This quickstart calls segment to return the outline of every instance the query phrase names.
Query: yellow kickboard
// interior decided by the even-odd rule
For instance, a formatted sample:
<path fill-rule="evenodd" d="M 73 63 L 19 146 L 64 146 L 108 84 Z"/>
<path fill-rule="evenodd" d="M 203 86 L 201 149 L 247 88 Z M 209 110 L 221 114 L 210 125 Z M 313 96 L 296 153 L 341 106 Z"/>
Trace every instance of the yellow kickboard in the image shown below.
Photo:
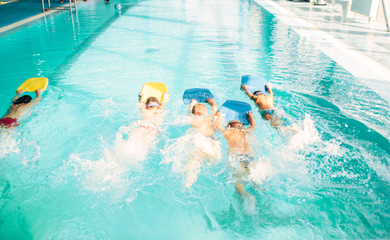
<path fill-rule="evenodd" d="M 166 85 L 164 83 L 152 82 L 148 82 L 143 85 L 143 86 L 140 93 L 141 95 L 139 101 L 143 103 L 150 97 L 156 97 L 160 102 L 161 103 L 163 98 L 163 94 L 168 92 Z"/>
<path fill-rule="evenodd" d="M 42 77 L 38 77 L 40 78 L 30 78 L 25 81 L 16 91 L 23 90 L 26 92 L 34 92 L 38 89 L 40 88 L 44 91 L 45 91 L 48 85 L 48 78 Z"/>

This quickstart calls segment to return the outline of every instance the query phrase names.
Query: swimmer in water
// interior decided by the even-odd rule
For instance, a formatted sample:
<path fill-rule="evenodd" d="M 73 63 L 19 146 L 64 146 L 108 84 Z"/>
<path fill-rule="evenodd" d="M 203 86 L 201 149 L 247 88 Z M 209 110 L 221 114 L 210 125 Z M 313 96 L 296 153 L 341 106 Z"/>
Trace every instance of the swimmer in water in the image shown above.
<path fill-rule="evenodd" d="M 191 123 L 192 127 L 196 129 L 201 133 L 206 136 L 213 136 L 214 133 L 216 129 L 214 122 L 214 118 L 218 111 L 218 108 L 213 98 L 206 100 L 208 104 L 212 107 L 212 113 L 210 116 L 208 113 L 207 108 L 204 104 L 200 103 L 196 103 L 198 102 L 196 100 L 192 100 L 189 107 L 189 111 L 191 114 L 192 118 Z"/>
<path fill-rule="evenodd" d="M 140 101 L 139 105 L 143 119 L 132 123 L 129 126 L 121 127 L 121 132 L 117 132 L 115 144 L 114 153 L 117 159 L 123 159 L 127 162 L 140 162 L 146 159 L 148 153 L 150 148 L 157 138 L 159 133 L 161 132 L 161 126 L 164 116 L 163 109 L 169 98 L 169 93 L 164 93 L 161 104 L 156 97 L 148 97 L 144 103 L 142 93 L 140 93 Z M 128 139 L 124 140 L 123 133 L 127 135 Z"/>
<path fill-rule="evenodd" d="M 215 116 L 218 111 L 218 108 L 213 98 L 205 100 L 212 108 L 212 114 L 208 113 L 206 105 L 199 103 L 195 100 L 192 100 L 189 107 L 190 119 L 190 123 L 192 127 L 184 137 L 184 139 L 190 138 L 192 142 L 187 145 L 192 147 L 189 151 L 190 157 L 189 161 L 185 164 L 185 171 L 187 172 L 186 187 L 190 186 L 195 182 L 200 171 L 201 163 L 207 159 L 210 162 L 216 164 L 220 162 L 221 156 L 220 142 L 216 138 L 214 135 L 216 129 L 215 122 Z"/>
<path fill-rule="evenodd" d="M 256 123 L 252 112 L 248 112 L 247 115 L 249 119 L 250 125 L 248 128 L 244 128 L 242 123 L 237 120 L 230 121 L 227 126 L 227 128 L 223 128 L 221 115 L 222 114 L 218 113 L 217 129 L 221 132 L 227 141 L 229 148 L 229 165 L 233 168 L 235 172 L 234 176 L 236 179 L 235 187 L 237 191 L 241 197 L 247 197 L 252 203 L 255 198 L 244 190 L 244 186 L 242 178 L 249 175 L 250 168 L 254 166 L 254 153 L 250 145 L 249 137 L 252 131 L 253 133 Z"/>
<path fill-rule="evenodd" d="M 150 97 L 146 99 L 145 104 L 140 100 L 139 106 L 141 110 L 143 120 L 137 121 L 135 125 L 139 127 L 134 130 L 132 136 L 137 137 L 133 140 L 137 142 L 137 138 L 143 136 L 147 138 L 155 138 L 161 132 L 160 127 L 164 119 L 164 115 L 163 110 L 165 105 L 168 101 L 169 97 L 169 93 L 164 93 L 163 98 L 161 102 L 155 97 Z M 142 93 L 139 93 L 140 99 L 142 99 Z"/>
<path fill-rule="evenodd" d="M 18 119 L 22 116 L 25 111 L 33 106 L 41 100 L 42 89 L 38 89 L 34 92 L 36 93 L 36 97 L 37 98 L 33 99 L 28 95 L 21 96 L 24 92 L 24 90 L 21 90 L 17 91 L 17 95 L 12 99 L 12 104 L 5 115 L 1 118 L 0 119 L 0 128 L 13 128 L 19 126 Z"/>
<path fill-rule="evenodd" d="M 281 114 L 279 114 L 277 109 L 275 108 L 274 103 L 274 95 L 271 86 L 267 83 L 266 88 L 269 93 L 267 96 L 263 91 L 258 90 L 253 93 L 253 94 L 249 92 L 246 86 L 245 85 L 241 85 L 241 89 L 245 91 L 249 98 L 253 100 L 258 107 L 259 108 L 261 117 L 266 120 L 270 122 L 271 125 L 277 129 L 281 130 L 285 132 L 295 133 L 299 130 L 295 127 L 289 127 L 283 126 L 283 120 Z"/>

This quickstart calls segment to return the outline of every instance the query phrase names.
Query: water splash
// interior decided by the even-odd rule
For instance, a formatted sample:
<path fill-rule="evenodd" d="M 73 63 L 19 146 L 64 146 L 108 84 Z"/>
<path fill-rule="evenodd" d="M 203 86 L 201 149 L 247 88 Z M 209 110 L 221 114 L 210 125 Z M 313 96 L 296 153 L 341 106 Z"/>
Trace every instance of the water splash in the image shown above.
<path fill-rule="evenodd" d="M 308 145 L 313 144 L 321 140 L 318 132 L 316 128 L 315 127 L 314 122 L 311 118 L 309 114 L 306 114 L 303 123 L 302 129 L 297 131 L 296 133 L 292 135 L 289 141 L 288 145 L 290 149 L 295 150 L 299 150 L 303 149 Z"/>
<path fill-rule="evenodd" d="M 249 171 L 248 180 L 260 186 L 267 182 L 273 175 L 274 174 L 274 170 L 270 163 L 269 159 L 268 159 L 264 157 L 260 157 L 258 161 L 251 166 L 250 165 Z"/>
<path fill-rule="evenodd" d="M 208 137 L 200 133 L 193 129 L 189 129 L 184 136 L 174 140 L 172 144 L 168 144 L 166 148 L 162 152 L 163 158 L 162 163 L 168 164 L 172 162 L 172 168 L 173 172 L 178 173 L 182 175 L 185 186 L 189 187 L 197 181 L 198 175 L 201 171 L 201 167 L 205 164 L 218 164 L 221 159 L 221 147 L 219 141 L 210 136 Z"/>
<path fill-rule="evenodd" d="M 20 142 L 18 139 L 19 133 L 15 131 L 6 129 L 0 129 L 0 158 L 4 158 L 8 155 L 12 153 L 16 153 L 20 152 L 19 146 Z"/>
<path fill-rule="evenodd" d="M 134 183 L 138 181 L 136 174 L 130 174 L 142 169 L 142 163 L 146 158 L 151 149 L 155 146 L 156 140 L 159 130 L 156 126 L 144 121 L 137 121 L 127 126 L 121 127 L 119 132 L 116 133 L 115 145 L 111 148 L 102 147 L 103 153 L 99 159 L 95 160 L 84 157 L 80 154 L 71 154 L 69 163 L 74 169 L 74 173 L 82 183 L 85 189 L 99 193 L 107 193 L 112 201 L 119 202 L 123 199 L 128 203 L 135 199 L 138 186 Z"/>

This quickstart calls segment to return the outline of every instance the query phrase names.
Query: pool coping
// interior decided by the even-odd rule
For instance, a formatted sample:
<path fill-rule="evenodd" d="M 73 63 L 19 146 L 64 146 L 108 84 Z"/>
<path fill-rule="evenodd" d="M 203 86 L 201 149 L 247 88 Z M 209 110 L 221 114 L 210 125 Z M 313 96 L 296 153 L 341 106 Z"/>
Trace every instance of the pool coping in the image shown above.
<path fill-rule="evenodd" d="M 16 22 L 10 24 L 2 27 L 0 29 L 0 34 L 16 28 L 28 23 L 32 22 L 36 20 L 46 16 L 57 12 L 63 10 L 68 10 L 69 12 L 69 8 L 68 5 L 60 6 L 48 9 L 48 10 L 42 13 L 32 16 Z M 77 2 L 84 1 L 82 0 L 77 0 Z"/>
<path fill-rule="evenodd" d="M 389 86 L 390 80 L 390 69 L 384 65 L 371 58 L 360 51 L 336 38 L 330 34 L 322 30 L 313 24 L 290 11 L 271 0 L 256 0 L 254 1 L 272 14 L 284 24 L 289 26 L 300 35 L 312 43 L 325 54 L 354 76 L 360 80 L 377 93 L 388 102 L 390 102 Z"/>

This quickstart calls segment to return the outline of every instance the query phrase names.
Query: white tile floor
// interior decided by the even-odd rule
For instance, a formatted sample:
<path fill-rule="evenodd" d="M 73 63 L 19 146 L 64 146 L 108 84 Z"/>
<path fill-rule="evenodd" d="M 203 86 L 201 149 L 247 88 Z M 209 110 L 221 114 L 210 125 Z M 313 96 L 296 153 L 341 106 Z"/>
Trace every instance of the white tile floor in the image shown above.
<path fill-rule="evenodd" d="M 306 20 L 320 29 L 330 34 L 336 38 L 341 40 L 352 48 L 363 53 L 389 68 L 390 68 L 390 32 L 386 32 L 386 26 L 384 22 L 374 21 L 369 22 L 367 17 L 365 17 L 353 12 L 349 12 L 346 19 L 343 19 L 343 14 L 341 5 L 336 3 L 334 4 L 330 3 L 326 6 L 313 5 L 308 2 L 296 2 L 284 0 L 274 0 L 277 4 L 293 13 L 301 18 Z M 330 0 L 329 2 L 334 2 Z"/>
<path fill-rule="evenodd" d="M 386 32 L 386 24 L 379 22 L 369 22 L 367 18 L 358 14 L 351 12 L 344 18 L 341 5 L 336 3 L 324 6 L 313 5 L 305 1 L 269 0 L 254 0 L 277 17 L 281 21 L 288 25 L 302 36 L 309 40 L 327 55 L 368 86 L 375 91 L 390 103 L 390 32 Z"/>

